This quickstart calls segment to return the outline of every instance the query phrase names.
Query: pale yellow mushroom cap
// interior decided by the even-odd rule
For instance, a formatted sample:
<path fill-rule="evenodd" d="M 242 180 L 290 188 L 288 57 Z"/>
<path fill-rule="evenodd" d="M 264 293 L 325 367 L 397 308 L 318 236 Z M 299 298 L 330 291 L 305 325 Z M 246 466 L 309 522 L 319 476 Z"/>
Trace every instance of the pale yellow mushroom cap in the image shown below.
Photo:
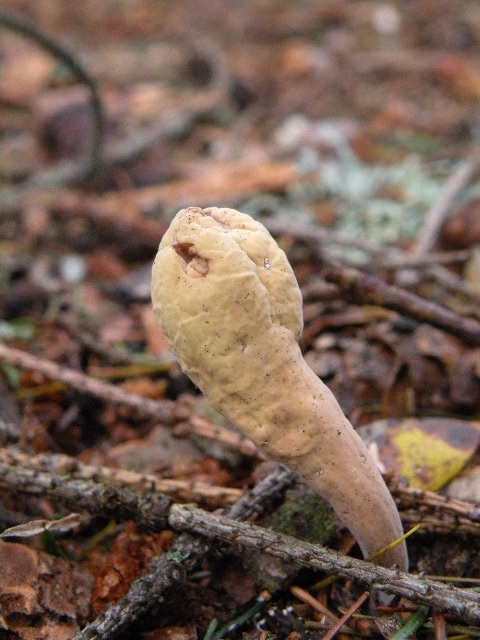
<path fill-rule="evenodd" d="M 178 212 L 162 240 L 153 266 L 152 279 L 152 298 L 155 315 L 185 370 L 202 389 L 201 382 L 196 374 L 198 356 L 208 357 L 208 340 L 216 355 L 223 354 L 227 356 L 237 345 L 248 344 L 255 336 L 267 332 L 273 324 L 282 325 L 297 342 L 303 330 L 302 297 L 295 277 L 286 256 L 262 224 L 247 215 L 228 208 L 206 208 L 189 207 Z"/>

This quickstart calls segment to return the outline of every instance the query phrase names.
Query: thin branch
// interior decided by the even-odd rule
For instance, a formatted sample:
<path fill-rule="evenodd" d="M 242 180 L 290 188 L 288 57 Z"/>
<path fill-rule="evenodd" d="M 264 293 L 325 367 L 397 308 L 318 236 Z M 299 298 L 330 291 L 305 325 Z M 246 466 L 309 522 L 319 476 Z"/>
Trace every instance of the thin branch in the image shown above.
<path fill-rule="evenodd" d="M 418 534 L 424 533 L 429 534 L 433 533 L 438 534 L 452 534 L 455 536 L 480 536 L 480 524 L 466 518 L 459 517 L 446 513 L 437 514 L 433 513 L 424 513 L 424 509 L 420 508 L 402 509 L 400 514 L 402 521 L 407 528 L 412 527 L 420 523 L 420 527 L 418 530 Z"/>
<path fill-rule="evenodd" d="M 153 559 L 146 574 L 134 582 L 126 595 L 76 635 L 74 640 L 109 640 L 131 626 L 154 606 L 163 601 L 171 586 L 179 586 L 185 582 L 187 574 L 197 569 L 213 550 L 211 545 L 206 545 L 204 541 L 187 533 L 183 533 L 175 539 L 174 545 L 168 556 L 161 554 Z M 263 509 L 268 502 L 291 484 L 293 474 L 280 465 L 275 471 L 257 485 L 255 489 L 244 496 L 229 510 L 229 515 L 245 519 Z"/>
<path fill-rule="evenodd" d="M 92 111 L 94 122 L 94 132 L 92 141 L 91 158 L 88 164 L 88 173 L 100 176 L 103 171 L 102 147 L 105 128 L 105 118 L 101 101 L 96 82 L 87 72 L 76 56 L 63 45 L 59 44 L 24 17 L 1 9 L 0 14 L 0 24 L 34 41 L 51 54 L 62 61 L 90 90 Z"/>
<path fill-rule="evenodd" d="M 286 467 L 280 464 L 276 469 L 241 497 L 235 504 L 231 506 L 227 512 L 229 517 L 233 519 L 244 520 L 252 516 L 257 516 L 263 513 L 267 504 L 278 498 L 284 490 L 294 483 L 297 477 L 295 473 Z"/>
<path fill-rule="evenodd" d="M 330 611 L 331 610 L 319 600 L 312 595 L 307 591 L 295 585 L 290 587 L 290 592 L 297 598 L 303 602 L 307 604 L 315 611 L 320 614 L 326 619 L 330 621 L 330 623 L 335 625 L 339 619 L 335 614 Z"/>
<path fill-rule="evenodd" d="M 344 297 L 355 303 L 364 304 L 372 304 L 388 308 L 421 322 L 427 322 L 459 337 L 469 343 L 480 346 L 480 323 L 473 319 L 463 317 L 439 305 L 424 299 L 399 287 L 387 284 L 375 276 L 368 275 L 357 270 L 337 265 L 328 268 L 324 275 L 327 281 L 332 282 L 340 286 Z"/>
<path fill-rule="evenodd" d="M 153 400 L 137 394 L 126 391 L 120 387 L 94 378 L 79 371 L 64 367 L 50 361 L 0 343 L 0 360 L 21 368 L 30 369 L 41 373 L 52 379 L 61 381 L 80 392 L 93 395 L 107 402 L 117 403 L 134 409 L 139 415 L 169 424 L 183 420 L 184 422 L 176 425 L 177 433 L 194 433 L 217 441 L 226 447 L 239 451 L 244 455 L 251 456 L 256 456 L 260 455 L 254 444 L 247 438 L 219 425 L 215 425 L 203 418 L 194 414 L 187 408 L 178 408 L 177 403 L 167 400 Z"/>
<path fill-rule="evenodd" d="M 465 518 L 473 522 L 480 523 L 480 507 L 475 504 L 457 499 L 448 497 L 431 491 L 397 485 L 389 488 L 391 488 L 392 494 L 406 504 L 414 504 L 421 507 L 426 506 L 430 507 L 434 510 L 452 514 L 456 516 Z"/>
<path fill-rule="evenodd" d="M 39 454 L 33 457 L 12 448 L 0 450 L 0 489 L 15 493 L 47 497 L 76 511 L 83 509 L 92 514 L 110 516 L 118 520 L 132 519 L 156 530 L 166 526 L 166 514 L 170 501 L 161 491 L 164 481 L 155 477 L 100 466 L 86 465 L 69 456 L 57 454 Z M 296 475 L 281 464 L 273 472 L 250 491 L 240 496 L 228 512 L 231 518 L 245 518 L 262 513 L 266 501 L 270 502 L 278 497 L 285 488 L 295 482 Z M 236 491 L 237 498 L 241 492 Z"/>
<path fill-rule="evenodd" d="M 446 265 L 465 262 L 473 255 L 471 250 L 465 250 L 438 252 L 432 252 L 425 255 L 421 255 L 402 253 L 387 254 L 381 257 L 374 258 L 371 262 L 360 264 L 357 260 L 357 264 L 362 268 L 369 271 L 381 269 L 401 269 L 405 268 L 412 269 L 423 269 L 427 267 L 439 265 Z"/>
<path fill-rule="evenodd" d="M 185 480 L 174 478 L 160 478 L 154 474 L 138 473 L 133 471 L 83 463 L 68 455 L 47 453 L 34 455 L 27 454 L 15 448 L 0 449 L 0 461 L 12 465 L 18 466 L 35 471 L 46 472 L 79 480 L 94 480 L 97 482 L 145 492 L 160 492 L 182 502 L 192 502 L 213 507 L 220 507 L 232 504 L 242 496 L 244 492 L 239 489 L 211 485 L 201 482 Z"/>
<path fill-rule="evenodd" d="M 287 234 L 312 246 L 316 256 L 321 260 L 334 265 L 340 261 L 339 256 L 333 251 L 325 247 L 331 244 L 356 248 L 370 255 L 369 261 L 362 264 L 359 260 L 342 257 L 341 260 L 344 264 L 369 271 L 381 269 L 417 269 L 426 268 L 432 278 L 454 291 L 459 292 L 476 302 L 478 296 L 457 276 L 442 265 L 458 262 L 465 262 L 470 256 L 472 251 L 441 252 L 427 256 L 409 254 L 394 246 L 384 245 L 368 239 L 352 237 L 332 230 L 313 225 L 279 219 L 260 219 L 272 234 Z"/>
<path fill-rule="evenodd" d="M 451 271 L 438 264 L 427 268 L 426 273 L 431 279 L 443 287 L 446 293 L 449 291 L 456 295 L 461 294 L 469 300 L 470 304 L 474 305 L 478 308 L 480 301 L 480 294 L 466 281 Z"/>
<path fill-rule="evenodd" d="M 263 458 L 263 455 L 252 441 L 237 432 L 216 424 L 212 423 L 203 417 L 195 414 L 192 414 L 187 421 L 176 426 L 174 430 L 175 435 L 182 435 L 191 434 L 207 438 L 218 442 L 228 448 L 237 451 L 246 456 L 251 457 Z"/>
<path fill-rule="evenodd" d="M 360 607 L 363 603 L 369 596 L 369 592 L 366 591 L 359 596 L 359 597 L 347 610 L 343 615 L 327 632 L 323 637 L 323 640 L 332 640 L 335 636 L 342 628 Z"/>
<path fill-rule="evenodd" d="M 270 233 L 277 235 L 282 234 L 290 235 L 296 239 L 310 243 L 332 243 L 359 249 L 373 255 L 380 254 L 387 249 L 375 241 L 351 236 L 340 232 L 333 231 L 317 225 L 309 224 L 276 218 L 262 218 L 258 219 L 268 229 Z"/>
<path fill-rule="evenodd" d="M 320 258 L 330 257 L 340 259 L 333 252 L 324 248 L 329 245 L 336 244 L 340 246 L 358 249 L 370 255 L 369 262 L 357 260 L 346 260 L 342 257 L 342 262 L 361 267 L 369 270 L 382 268 L 387 269 L 416 268 L 422 268 L 434 265 L 448 264 L 466 261 L 471 255 L 471 251 L 467 250 L 442 252 L 438 252 L 427 255 L 405 252 L 394 246 L 383 245 L 370 239 L 356 237 L 319 226 L 280 218 L 259 218 L 270 232 L 276 235 L 283 234 L 290 235 L 296 239 L 311 244 L 320 245 L 320 250 L 316 252 Z"/>
<path fill-rule="evenodd" d="M 400 506 L 402 521 L 406 524 L 413 524 L 421 522 L 420 533 L 423 529 L 428 532 L 434 531 L 440 533 L 450 532 L 457 534 L 480 535 L 480 510 L 478 505 L 442 495 L 435 492 L 398 485 L 389 487 Z"/>
<path fill-rule="evenodd" d="M 190 433 L 214 440 L 226 447 L 251 457 L 262 457 L 255 444 L 247 438 L 225 427 L 211 423 L 203 417 L 193 414 L 188 406 L 178 408 L 178 404 L 168 400 L 153 400 L 137 394 L 129 392 L 112 384 L 91 377 L 79 371 L 64 367 L 45 359 L 39 358 L 21 350 L 16 349 L 0 343 L 0 359 L 16 366 L 37 371 L 55 380 L 61 381 L 80 392 L 93 395 L 107 402 L 115 403 L 132 408 L 141 416 L 159 421 L 170 425 L 176 422 L 175 431 L 176 435 L 185 435 Z"/>
<path fill-rule="evenodd" d="M 478 163 L 473 161 L 465 161 L 460 163 L 458 167 L 445 183 L 437 199 L 434 203 L 427 215 L 425 224 L 416 242 L 412 252 L 416 256 L 421 256 L 429 252 L 436 240 L 442 224 L 456 196 L 460 190 L 466 186 L 476 169 Z"/>
<path fill-rule="evenodd" d="M 210 540 L 227 543 L 240 549 L 244 548 L 255 549 L 261 552 L 320 571 L 354 580 L 366 585 L 370 588 L 402 596 L 413 601 L 431 606 L 437 610 L 458 616 L 470 624 L 480 624 L 480 594 L 445 585 L 413 575 L 375 565 L 371 563 L 346 556 L 340 553 L 253 525 L 235 521 L 223 516 L 207 513 L 191 505 L 173 505 L 170 510 L 169 523 L 172 528 L 196 533 Z"/>
<path fill-rule="evenodd" d="M 160 492 L 146 492 L 83 479 L 73 479 L 68 476 L 34 470 L 13 464 L 0 462 L 0 488 L 14 494 L 16 493 L 46 497 L 50 498 L 75 511 L 83 509 L 90 513 L 120 520 L 134 520 L 141 526 L 158 531 L 164 529 L 167 525 L 166 518 L 170 500 Z"/>
<path fill-rule="evenodd" d="M 76 511 L 80 509 L 121 519 L 135 519 L 140 525 L 156 530 L 169 526 L 177 531 L 185 531 L 241 548 L 248 547 L 312 569 L 353 579 L 372 588 L 403 596 L 413 601 L 428 605 L 439 611 L 456 615 L 470 624 L 480 624 L 480 594 L 464 590 L 348 557 L 339 553 L 224 516 L 209 513 L 193 505 L 169 505 L 168 499 L 160 493 L 122 489 L 89 480 L 79 480 L 44 472 L 34 471 L 0 462 L 0 488 L 15 493 L 47 496 L 64 504 Z M 149 591 L 153 588 L 155 571 L 160 571 L 161 576 L 173 574 L 183 579 L 183 569 L 189 571 L 199 563 L 211 547 L 187 535 L 179 537 L 168 561 L 157 559 L 152 572 L 143 578 L 142 602 L 153 604 Z M 235 511 L 243 518 L 258 510 L 257 501 L 242 497 L 243 507 Z M 284 487 L 291 482 L 291 475 L 280 467 L 276 472 Z M 87 630 L 84 635 L 77 635 L 77 639 L 108 637 L 94 634 Z M 276 493 L 278 487 L 276 481 L 270 483 L 270 496 Z M 124 606 L 122 600 L 109 611 L 109 616 L 113 616 L 112 609 L 120 609 Z M 116 630 L 118 620 L 114 616 L 111 621 Z M 167 580 L 166 589 L 172 585 L 172 580 Z"/>
<path fill-rule="evenodd" d="M 131 583 L 130 589 L 127 594 L 75 635 L 73 640 L 109 640 L 115 637 L 123 631 L 132 626 L 155 605 L 159 605 L 165 602 L 171 590 L 179 587 L 186 581 L 187 573 L 183 564 L 187 564 L 185 559 L 176 560 L 171 555 L 159 554 L 152 559 L 149 565 L 148 572 L 141 578 Z M 201 552 L 200 543 L 197 542 L 199 556 Z M 193 557 L 198 556 L 194 552 Z"/>
<path fill-rule="evenodd" d="M 263 513 L 266 492 L 271 498 L 287 483 L 293 483 L 297 477 L 292 471 L 282 465 L 273 474 L 244 494 L 240 489 L 213 486 L 186 480 L 160 478 L 152 474 L 140 473 L 128 470 L 87 464 L 65 454 L 43 453 L 34 455 L 25 453 L 14 447 L 0 449 L 0 462 L 30 470 L 64 476 L 78 480 L 93 480 L 100 483 L 147 492 L 161 492 L 183 502 L 205 503 L 216 506 L 234 503 L 229 509 L 230 518 L 241 518 L 245 516 L 244 505 L 248 505 L 248 515 Z M 394 485 L 389 488 L 402 507 L 414 507 L 423 510 L 422 519 L 428 518 L 427 510 L 434 513 L 441 527 L 467 526 L 479 536 L 480 510 L 477 505 L 454 498 L 450 498 L 435 492 L 398 485 Z M 410 523 L 410 515 L 402 512 Z"/>
<path fill-rule="evenodd" d="M 107 401 L 121 404 L 130 407 L 138 412 L 142 416 L 156 419 L 167 423 L 173 421 L 174 403 L 166 400 L 160 401 L 155 401 L 137 394 L 130 393 L 114 385 L 95 379 L 75 370 L 61 366 L 48 360 L 37 357 L 25 352 L 0 343 L 0 359 L 12 365 L 40 372 L 52 379 L 64 382 L 69 386 L 81 392 L 90 394 Z"/>

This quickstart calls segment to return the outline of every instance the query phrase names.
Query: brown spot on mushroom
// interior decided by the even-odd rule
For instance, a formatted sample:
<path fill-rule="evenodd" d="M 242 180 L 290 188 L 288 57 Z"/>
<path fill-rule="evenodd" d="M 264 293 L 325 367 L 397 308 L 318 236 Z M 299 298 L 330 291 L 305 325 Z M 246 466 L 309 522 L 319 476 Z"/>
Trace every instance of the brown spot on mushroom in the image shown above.
<path fill-rule="evenodd" d="M 206 276 L 208 272 L 208 260 L 198 255 L 197 254 L 194 244 L 185 242 L 179 242 L 175 239 L 172 245 L 173 248 L 181 259 L 183 263 L 182 266 L 187 275 L 197 278 Z"/>

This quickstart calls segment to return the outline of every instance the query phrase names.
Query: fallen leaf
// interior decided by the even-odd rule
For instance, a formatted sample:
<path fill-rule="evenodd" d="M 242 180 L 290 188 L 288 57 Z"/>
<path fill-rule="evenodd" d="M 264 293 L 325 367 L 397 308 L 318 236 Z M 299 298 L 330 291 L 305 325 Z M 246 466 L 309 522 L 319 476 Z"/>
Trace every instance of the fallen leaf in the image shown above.
<path fill-rule="evenodd" d="M 436 70 L 438 74 L 445 82 L 455 97 L 460 100 L 477 100 L 480 96 L 480 68 L 477 62 L 473 59 L 461 54 L 445 54 L 439 60 Z"/>
<path fill-rule="evenodd" d="M 439 239 L 441 247 L 447 250 L 462 249 L 471 247 L 480 241 L 480 198 L 473 198 L 470 200 L 460 204 L 454 209 L 442 226 L 440 233 Z"/>
<path fill-rule="evenodd" d="M 410 486 L 417 488 L 434 491 L 439 489 L 455 477 L 474 453 L 480 441 L 480 422 L 440 418 L 428 418 L 422 419 L 410 418 L 403 420 L 390 419 L 378 421 L 362 427 L 358 431 L 367 444 L 378 448 L 378 458 L 388 474 L 408 480 Z"/>
<path fill-rule="evenodd" d="M 0 534 L 0 538 L 29 538 L 49 530 L 53 534 L 61 535 L 72 532 L 80 526 L 82 518 L 78 513 L 72 513 L 67 516 L 56 520 L 49 520 L 43 519 L 37 520 L 33 520 L 23 524 L 8 528 Z"/>
<path fill-rule="evenodd" d="M 106 609 L 109 603 L 115 602 L 127 593 L 131 582 L 144 573 L 151 559 L 160 552 L 167 551 L 170 547 L 173 535 L 170 531 L 165 530 L 158 533 L 136 531 L 134 523 L 128 523 L 124 531 L 119 534 L 114 542 L 111 554 L 104 557 L 104 563 L 95 581 L 95 587 L 92 599 L 92 605 L 96 614 Z"/>
<path fill-rule="evenodd" d="M 0 541 L 0 608 L 4 625 L 13 637 L 27 640 L 34 637 L 49 640 L 66 640 L 71 637 L 77 627 L 85 622 L 90 611 L 90 596 L 93 585 L 93 576 L 79 565 L 34 550 L 22 544 Z"/>
<path fill-rule="evenodd" d="M 449 498 L 453 498 L 467 502 L 480 503 L 480 469 L 479 465 L 464 471 L 450 483 L 446 490 L 446 494 Z"/>

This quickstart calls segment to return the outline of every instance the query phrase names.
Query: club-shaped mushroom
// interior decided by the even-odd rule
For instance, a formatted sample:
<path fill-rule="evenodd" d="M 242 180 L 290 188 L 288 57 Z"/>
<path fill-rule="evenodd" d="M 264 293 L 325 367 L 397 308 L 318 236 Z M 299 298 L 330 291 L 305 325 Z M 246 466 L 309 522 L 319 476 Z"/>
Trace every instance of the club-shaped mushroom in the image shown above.
<path fill-rule="evenodd" d="M 294 470 L 328 501 L 355 537 L 365 557 L 369 557 L 402 535 L 402 526 L 396 506 L 368 450 L 343 413 L 332 393 L 304 361 L 298 342 L 303 328 L 302 297 L 293 271 L 285 255 L 263 225 L 247 215 L 231 209 L 189 207 L 177 213 L 161 242 L 152 271 L 152 298 L 155 315 L 184 371 L 200 389 L 215 408 L 233 422 L 269 456 Z M 376 560 L 379 564 L 407 570 L 406 544 L 402 542 Z"/>

